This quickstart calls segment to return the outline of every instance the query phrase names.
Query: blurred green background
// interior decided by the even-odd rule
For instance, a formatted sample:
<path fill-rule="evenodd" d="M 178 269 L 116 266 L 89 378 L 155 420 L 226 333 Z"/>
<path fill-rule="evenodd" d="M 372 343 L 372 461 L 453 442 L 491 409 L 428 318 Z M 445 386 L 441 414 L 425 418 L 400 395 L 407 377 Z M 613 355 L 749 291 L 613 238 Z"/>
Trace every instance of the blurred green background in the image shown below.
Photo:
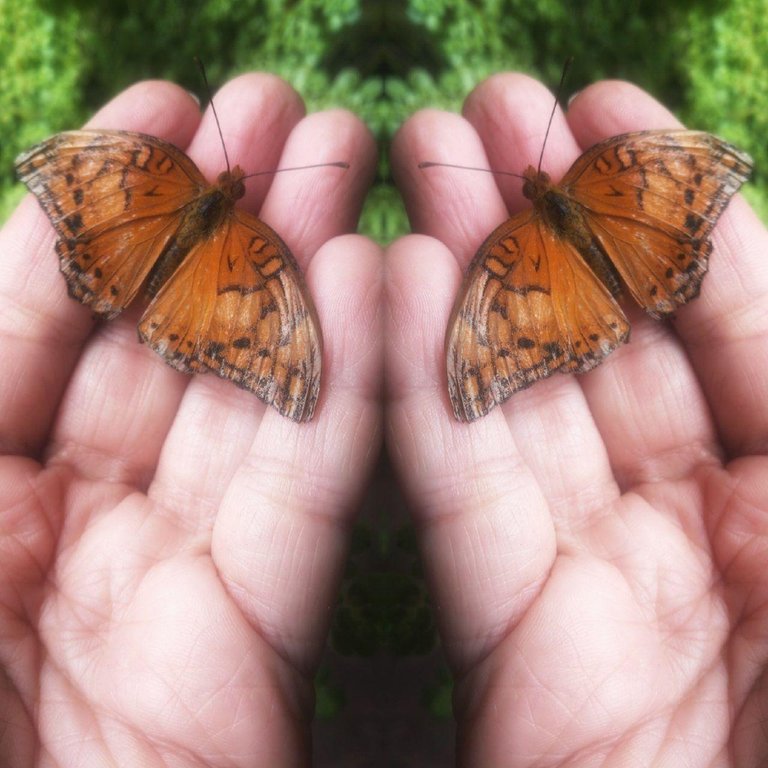
<path fill-rule="evenodd" d="M 408 230 L 397 193 L 389 181 L 386 160 L 387 142 L 400 122 L 416 109 L 429 105 L 458 110 L 466 94 L 480 79 L 497 70 L 523 70 L 555 85 L 566 57 L 574 57 L 564 96 L 599 78 L 627 78 L 641 85 L 670 107 L 688 126 L 715 132 L 753 154 L 757 171 L 744 193 L 768 222 L 768 87 L 768 0 L 583 0 L 189 0 L 181 4 L 164 0 L 0 0 L 0 57 L 4 81 L 0 97 L 0 221 L 6 217 L 23 192 L 13 179 L 12 164 L 18 152 L 53 132 L 79 126 L 89 114 L 127 85 L 141 78 L 169 78 L 200 94 L 203 89 L 193 57 L 204 60 L 214 89 L 233 75 L 258 68 L 282 74 L 304 97 L 310 110 L 339 105 L 359 113 L 381 141 L 380 176 L 368 199 L 360 229 L 383 243 Z"/>
<path fill-rule="evenodd" d="M 367 200 L 359 230 L 384 243 L 407 231 L 407 220 L 388 173 L 387 148 L 396 127 L 413 111 L 428 106 L 457 110 L 472 87 L 491 72 L 520 69 L 556 86 L 565 60 L 573 57 L 563 98 L 601 77 L 632 79 L 670 107 L 688 126 L 717 133 L 753 155 L 756 170 L 744 193 L 768 222 L 768 0 L 583 0 L 207 0 L 127 2 L 123 0 L 0 0 L 0 60 L 3 76 L 0 103 L 0 222 L 8 215 L 24 191 L 13 179 L 13 160 L 20 151 L 54 132 L 79 126 L 98 107 L 132 82 L 146 78 L 169 78 L 202 95 L 204 90 L 194 57 L 204 60 L 213 91 L 233 75 L 253 69 L 279 73 L 302 94 L 310 110 L 342 105 L 363 117 L 381 143 L 379 177 Z M 450 760 L 450 685 L 436 645 L 432 613 L 422 580 L 415 545 L 387 466 L 373 480 L 379 485 L 355 535 L 327 655 L 318 679 L 318 726 L 315 735 L 320 765 L 445 765 Z M 370 664 L 385 657 L 397 659 L 411 687 L 405 695 L 392 668 Z M 353 748 L 356 715 L 360 741 L 371 745 L 380 762 L 359 762 L 366 747 Z M 383 696 L 380 721 L 360 704 L 362 698 Z M 420 750 L 411 739 L 403 759 L 403 727 L 422 738 Z M 381 739 L 388 731 L 398 753 L 396 759 Z M 377 736 L 369 738 L 372 719 Z M 442 748 L 444 760 L 433 762 Z M 339 753 L 339 738 L 348 747 Z"/>

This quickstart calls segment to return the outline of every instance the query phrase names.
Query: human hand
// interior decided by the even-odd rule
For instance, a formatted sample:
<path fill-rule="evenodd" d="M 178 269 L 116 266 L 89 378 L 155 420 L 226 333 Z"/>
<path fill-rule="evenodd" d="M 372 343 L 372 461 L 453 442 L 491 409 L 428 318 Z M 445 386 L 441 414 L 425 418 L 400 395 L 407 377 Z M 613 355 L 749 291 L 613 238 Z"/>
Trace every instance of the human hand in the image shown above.
<path fill-rule="evenodd" d="M 595 370 L 582 377 L 555 375 L 522 392 L 471 425 L 455 422 L 447 397 L 444 344 L 446 326 L 463 270 L 484 238 L 509 214 L 524 206 L 519 179 L 445 169 L 417 170 L 418 161 L 433 160 L 522 172 L 528 163 L 537 164 L 553 96 L 529 77 L 506 74 L 488 79 L 467 98 L 463 117 L 432 111 L 417 114 L 402 128 L 393 145 L 393 166 L 416 233 L 390 245 L 386 258 L 385 366 L 388 392 L 387 442 L 415 514 L 448 660 L 454 671 L 459 764 L 478 766 L 764 765 L 768 748 L 761 715 L 768 702 L 762 683 L 768 652 L 768 586 L 766 520 L 768 508 L 768 271 L 766 230 L 737 195 L 715 228 L 713 253 L 700 297 L 681 309 L 674 323 L 662 324 L 631 308 L 632 338 Z M 607 81 L 584 89 L 553 122 L 542 165 L 557 180 L 583 150 L 604 138 L 631 130 L 676 127 L 673 116 L 635 86 Z"/>
<path fill-rule="evenodd" d="M 349 521 L 380 444 L 381 250 L 363 237 L 351 236 L 376 161 L 372 139 L 358 119 L 339 110 L 304 116 L 300 98 L 285 83 L 271 76 L 251 74 L 232 80 L 214 97 L 231 163 L 252 171 L 337 160 L 349 161 L 350 170 L 325 169 L 250 178 L 242 205 L 261 216 L 283 236 L 303 269 L 320 318 L 325 342 L 321 396 L 312 423 L 294 424 L 246 392 L 212 375 L 179 375 L 137 339 L 138 307 L 94 328 L 90 311 L 69 299 L 55 259 L 53 229 L 32 195 L 27 196 L 0 235 L 0 337 L 2 341 L 0 499 L 3 698 L 0 749 L 3 765 L 199 765 L 288 766 L 308 763 L 313 674 L 323 645 L 343 562 Z M 210 180 L 225 167 L 220 140 L 210 109 L 202 117 L 190 94 L 168 83 L 146 82 L 127 89 L 94 117 L 91 126 L 149 132 L 183 147 Z"/>

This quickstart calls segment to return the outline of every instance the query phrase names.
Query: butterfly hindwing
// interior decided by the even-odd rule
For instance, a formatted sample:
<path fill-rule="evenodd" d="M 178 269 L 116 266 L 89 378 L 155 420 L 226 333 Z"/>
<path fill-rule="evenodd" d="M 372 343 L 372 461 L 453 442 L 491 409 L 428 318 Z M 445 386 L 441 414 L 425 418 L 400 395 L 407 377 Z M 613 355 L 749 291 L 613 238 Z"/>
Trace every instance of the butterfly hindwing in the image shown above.
<path fill-rule="evenodd" d="M 584 372 L 590 369 L 628 338 L 629 328 L 626 318 L 608 290 L 594 275 L 575 248 L 546 227 L 535 211 L 530 210 L 517 215 L 496 229 L 480 248 L 468 271 L 451 319 L 446 343 L 449 393 L 456 419 L 470 421 L 480 417 L 515 392 L 556 371 Z"/>
<path fill-rule="evenodd" d="M 301 275 L 288 248 L 274 231 L 254 216 L 235 209 L 232 217 L 206 241 L 192 249 L 149 306 L 139 324 L 140 337 L 177 369 L 188 372 L 211 371 L 252 392 L 296 422 L 312 418 L 319 391 L 322 339 L 315 311 L 303 286 Z"/>
<path fill-rule="evenodd" d="M 145 134 L 117 131 L 82 130 L 60 133 L 33 147 L 17 159 L 16 168 L 19 177 L 37 197 L 59 236 L 56 248 L 70 295 L 104 318 L 114 317 L 132 301 L 158 257 L 175 232 L 179 219 L 173 215 L 191 201 L 206 184 L 200 172 L 184 153 L 169 143 Z"/>
<path fill-rule="evenodd" d="M 667 315 L 698 294 L 712 248 L 709 236 L 728 201 L 747 178 L 751 169 L 751 158 L 730 144 L 708 133 L 684 130 L 635 132 L 611 138 L 594 146 L 578 159 L 561 182 L 560 188 L 584 207 L 592 231 L 611 260 L 635 301 L 655 317 Z"/>

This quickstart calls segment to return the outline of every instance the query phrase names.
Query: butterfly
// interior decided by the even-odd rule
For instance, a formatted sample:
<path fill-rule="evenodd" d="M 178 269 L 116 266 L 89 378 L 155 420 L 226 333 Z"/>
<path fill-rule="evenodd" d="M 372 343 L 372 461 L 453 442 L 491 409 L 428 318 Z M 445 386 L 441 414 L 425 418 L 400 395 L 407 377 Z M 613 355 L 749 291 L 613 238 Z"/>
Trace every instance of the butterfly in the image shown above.
<path fill-rule="evenodd" d="M 557 185 L 547 174 L 529 165 L 523 175 L 523 193 L 533 206 L 502 223 L 481 245 L 467 271 L 447 328 L 446 349 L 449 397 L 457 420 L 474 421 L 508 399 L 512 394 L 557 371 L 584 373 L 599 364 L 615 349 L 629 339 L 629 323 L 617 300 L 627 293 L 653 318 L 662 319 L 698 295 L 712 249 L 710 233 L 733 194 L 748 177 L 753 163 L 748 155 L 709 133 L 685 130 L 627 132 L 600 142 L 580 156 Z"/>
<path fill-rule="evenodd" d="M 15 162 L 18 176 L 37 198 L 59 237 L 55 247 L 70 296 L 87 306 L 102 319 L 113 319 L 141 294 L 149 301 L 138 325 L 139 340 L 146 343 L 174 368 L 187 373 L 212 372 L 251 392 L 289 418 L 299 422 L 312 419 L 320 388 L 322 337 L 317 316 L 296 261 L 278 234 L 260 219 L 234 206 L 245 193 L 244 172 L 238 165 L 221 173 L 215 184 L 209 184 L 191 159 L 173 144 L 145 134 L 125 131 L 80 130 L 57 134 L 20 155 Z"/>

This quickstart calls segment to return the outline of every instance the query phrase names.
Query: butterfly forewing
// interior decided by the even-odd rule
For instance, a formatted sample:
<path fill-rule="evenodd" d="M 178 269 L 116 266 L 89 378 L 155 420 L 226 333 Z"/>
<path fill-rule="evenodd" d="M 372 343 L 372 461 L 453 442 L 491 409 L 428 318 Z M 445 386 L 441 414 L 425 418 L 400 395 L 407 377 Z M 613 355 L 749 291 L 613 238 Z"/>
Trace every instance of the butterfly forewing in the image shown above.
<path fill-rule="evenodd" d="M 456 419 L 470 422 L 504 401 L 513 393 L 558 370 L 584 372 L 597 364 L 628 337 L 629 326 L 623 313 L 605 286 L 598 280 L 572 245 L 560 239 L 531 210 L 519 214 L 495 230 L 480 248 L 469 269 L 451 321 L 446 343 L 449 393 Z"/>
<path fill-rule="evenodd" d="M 709 236 L 725 206 L 751 172 L 751 158 L 728 143 L 704 132 L 680 130 L 637 132 L 614 137 L 596 145 L 579 158 L 561 182 L 562 189 L 585 208 L 591 229 L 616 268 L 632 297 L 655 318 L 674 312 L 677 307 L 698 295 L 712 248 Z"/>
<path fill-rule="evenodd" d="M 209 239 L 192 250 L 149 306 L 139 324 L 140 337 L 178 369 L 187 372 L 211 371 L 250 391 L 294 421 L 311 420 L 319 392 L 321 360 L 321 336 L 315 311 L 303 287 L 301 275 L 289 250 L 276 233 L 260 220 L 241 211 L 235 211 L 232 217 Z"/>
<path fill-rule="evenodd" d="M 134 299 L 152 266 L 176 231 L 179 219 L 174 215 L 194 198 L 206 184 L 198 169 L 180 150 L 168 143 L 140 133 L 83 130 L 61 133 L 35 146 L 17 159 L 16 168 L 19 177 L 37 197 L 59 236 L 57 251 L 70 294 L 105 318 L 114 317 Z"/>

